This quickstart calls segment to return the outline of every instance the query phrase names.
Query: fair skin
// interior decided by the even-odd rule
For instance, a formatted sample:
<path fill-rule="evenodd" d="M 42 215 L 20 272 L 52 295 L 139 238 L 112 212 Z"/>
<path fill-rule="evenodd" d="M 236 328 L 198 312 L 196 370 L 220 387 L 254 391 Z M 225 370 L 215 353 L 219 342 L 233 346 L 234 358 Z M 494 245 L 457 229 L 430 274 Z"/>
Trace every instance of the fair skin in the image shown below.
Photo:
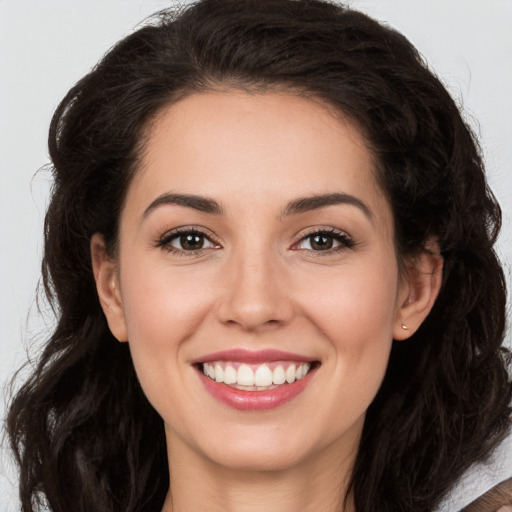
<path fill-rule="evenodd" d="M 439 291 L 442 261 L 434 249 L 405 261 L 405 270 L 400 273 L 395 252 L 392 212 L 374 177 L 372 158 L 357 128 L 319 103 L 293 95 L 275 92 L 259 94 L 231 91 L 194 94 L 163 110 L 152 123 L 141 166 L 130 187 L 120 221 L 119 246 L 115 259 L 107 256 L 101 235 L 94 235 L 91 244 L 94 272 L 101 302 L 112 332 L 119 341 L 128 341 L 141 386 L 165 424 L 171 484 L 163 512 L 186 512 L 199 510 L 248 512 L 339 511 L 353 465 L 366 412 L 383 379 L 393 338 L 405 342 L 427 316 Z M 254 370 L 307 366 L 308 373 L 294 382 L 253 386 L 221 382 L 227 366 L 239 367 L 245 363 Z M 205 376 L 203 360 L 221 368 L 221 375 Z M 354 511 L 353 501 L 349 499 L 344 510 Z"/>

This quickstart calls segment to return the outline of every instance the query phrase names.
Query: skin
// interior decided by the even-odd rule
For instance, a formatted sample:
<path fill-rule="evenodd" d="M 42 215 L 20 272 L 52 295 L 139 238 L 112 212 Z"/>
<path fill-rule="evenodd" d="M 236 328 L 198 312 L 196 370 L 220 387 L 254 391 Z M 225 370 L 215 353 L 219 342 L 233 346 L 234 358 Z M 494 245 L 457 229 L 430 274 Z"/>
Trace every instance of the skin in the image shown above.
<path fill-rule="evenodd" d="M 442 261 L 434 249 L 405 260 L 405 271 L 400 272 L 395 250 L 391 208 L 373 176 L 373 160 L 360 133 L 353 125 L 318 102 L 288 94 L 273 92 L 259 94 L 232 91 L 194 94 L 166 108 L 152 123 L 140 170 L 130 187 L 120 221 L 118 256 L 108 257 L 100 234 L 92 237 L 91 249 L 99 296 L 113 334 L 121 341 L 128 341 L 142 389 L 165 423 L 172 484 L 163 511 L 340 511 L 358 446 L 366 411 L 383 379 L 393 338 L 406 341 L 428 314 L 439 291 Z M 264 411 L 238 411 L 219 402 L 206 391 L 192 362 L 210 353 L 235 348 L 251 350 L 276 349 L 303 355 L 321 363 L 302 393 L 282 406 Z M 182 204 L 169 204 L 157 199 L 168 193 L 208 197 L 219 203 L 222 213 L 207 213 Z M 336 193 L 351 197 L 350 201 L 298 211 L 289 205 L 299 198 Z M 182 226 L 206 233 L 204 249 L 184 251 L 178 238 L 170 239 L 169 232 Z M 333 248 L 323 251 L 311 245 L 311 233 L 325 230 Z M 350 498 L 343 510 L 355 510 Z"/>

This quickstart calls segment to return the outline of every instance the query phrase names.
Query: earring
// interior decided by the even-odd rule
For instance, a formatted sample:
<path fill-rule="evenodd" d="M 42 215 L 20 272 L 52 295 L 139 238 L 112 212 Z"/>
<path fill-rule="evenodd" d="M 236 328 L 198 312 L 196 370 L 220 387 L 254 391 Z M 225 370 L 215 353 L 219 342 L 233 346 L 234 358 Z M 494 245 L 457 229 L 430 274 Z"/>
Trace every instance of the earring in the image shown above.
<path fill-rule="evenodd" d="M 408 330 L 408 327 L 403 323 L 402 322 L 402 326 L 401 326 L 403 330 Z"/>

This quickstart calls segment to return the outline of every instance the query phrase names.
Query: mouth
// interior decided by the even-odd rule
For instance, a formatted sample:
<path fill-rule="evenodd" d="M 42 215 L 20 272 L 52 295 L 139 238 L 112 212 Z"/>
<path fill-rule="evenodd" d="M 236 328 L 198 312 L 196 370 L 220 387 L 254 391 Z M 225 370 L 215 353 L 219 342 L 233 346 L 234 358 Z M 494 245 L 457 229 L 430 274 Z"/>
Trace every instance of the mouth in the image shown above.
<path fill-rule="evenodd" d="M 209 355 L 193 363 L 207 391 L 215 398 L 224 404 L 239 410 L 263 410 L 277 407 L 291 400 L 303 391 L 320 365 L 320 361 L 297 355 L 276 351 L 262 351 L 256 352 L 241 350 L 234 350 Z"/>
<path fill-rule="evenodd" d="M 224 384 L 235 389 L 250 391 L 264 391 L 274 389 L 280 386 L 293 383 L 305 377 L 316 363 L 312 362 L 273 361 L 260 364 L 248 364 L 237 361 L 213 361 L 206 363 L 201 363 L 200 368 L 205 376 L 218 383 Z"/>

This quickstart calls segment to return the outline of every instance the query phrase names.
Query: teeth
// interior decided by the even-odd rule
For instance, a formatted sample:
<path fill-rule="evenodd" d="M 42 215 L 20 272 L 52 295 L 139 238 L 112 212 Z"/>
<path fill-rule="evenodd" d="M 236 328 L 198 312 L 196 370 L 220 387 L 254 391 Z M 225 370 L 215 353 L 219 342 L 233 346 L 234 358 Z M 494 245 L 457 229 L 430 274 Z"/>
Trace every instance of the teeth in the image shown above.
<path fill-rule="evenodd" d="M 215 366 L 215 380 L 218 382 L 224 382 L 224 371 L 222 367 L 217 363 Z"/>
<path fill-rule="evenodd" d="M 273 377 L 273 373 L 268 366 L 264 365 L 260 365 L 257 369 L 254 376 L 254 385 L 259 386 L 268 386 L 272 385 Z"/>
<path fill-rule="evenodd" d="M 279 364 L 272 370 L 268 364 L 254 365 L 240 364 L 237 369 L 234 364 L 227 363 L 216 362 L 212 363 L 204 363 L 202 368 L 205 375 L 217 382 L 237 387 L 241 386 L 243 390 L 248 387 L 254 390 L 261 390 L 270 389 L 278 385 L 289 384 L 301 379 L 310 371 L 310 363 L 294 364 Z"/>
<path fill-rule="evenodd" d="M 282 366 L 278 366 L 274 369 L 272 379 L 273 384 L 279 385 L 284 383 L 286 381 L 286 377 L 285 372 Z"/>
<path fill-rule="evenodd" d="M 252 369 L 248 365 L 242 364 L 239 368 L 237 374 L 237 382 L 239 385 L 250 386 L 254 386 L 254 373 Z"/>
<path fill-rule="evenodd" d="M 288 367 L 285 373 L 286 378 L 286 382 L 291 383 L 293 383 L 295 380 L 296 370 L 295 365 L 292 365 Z"/>
<path fill-rule="evenodd" d="M 224 383 L 227 384 L 233 384 L 237 382 L 237 371 L 231 366 L 227 366 L 224 371 Z"/>

